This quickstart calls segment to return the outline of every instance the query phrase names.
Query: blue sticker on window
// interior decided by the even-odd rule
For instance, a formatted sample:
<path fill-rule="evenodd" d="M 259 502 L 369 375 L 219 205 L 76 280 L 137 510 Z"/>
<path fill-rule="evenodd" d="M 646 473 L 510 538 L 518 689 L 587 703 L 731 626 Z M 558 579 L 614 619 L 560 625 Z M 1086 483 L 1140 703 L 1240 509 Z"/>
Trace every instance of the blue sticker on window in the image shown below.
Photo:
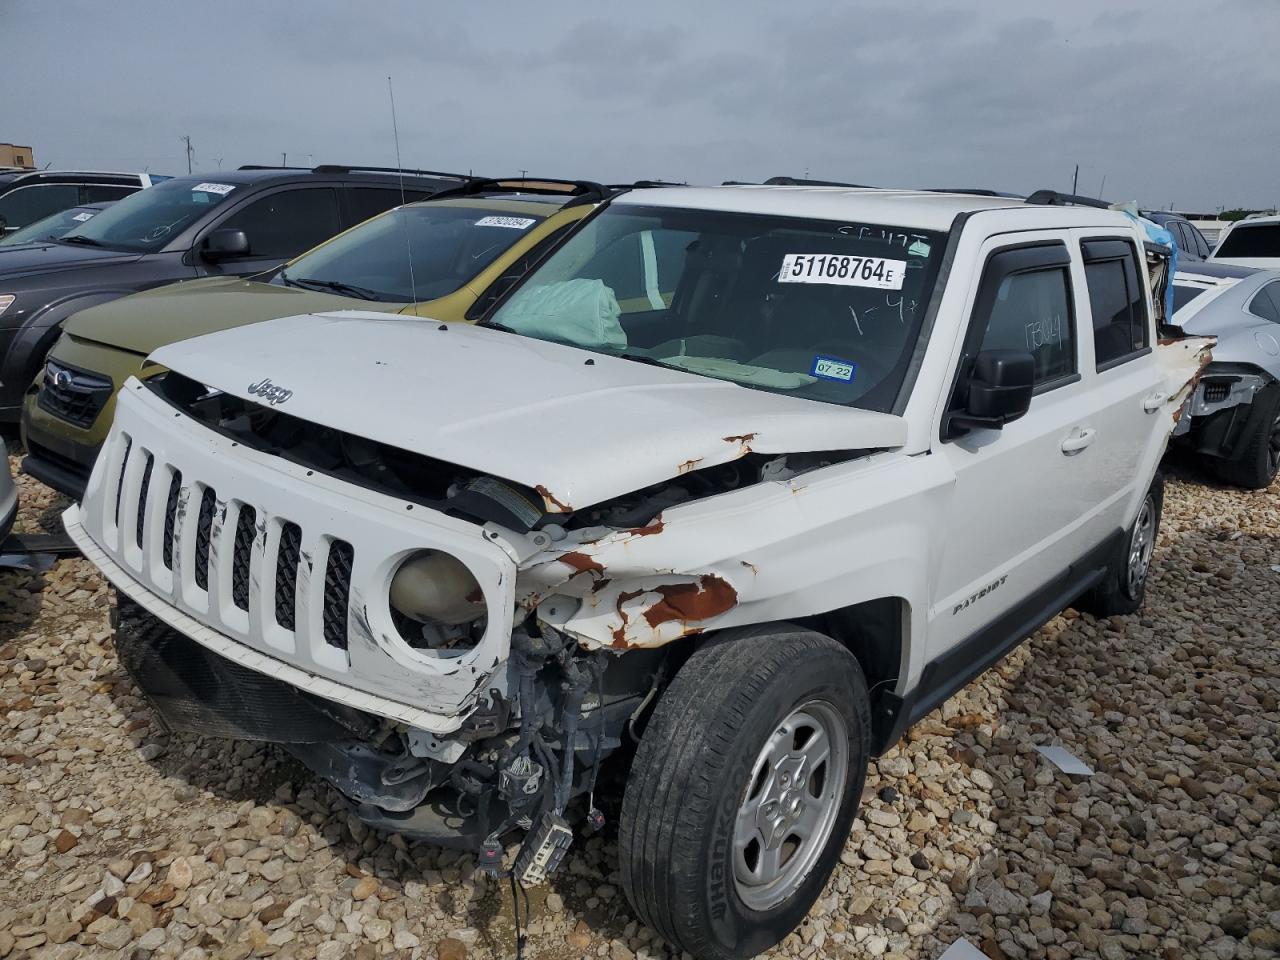
<path fill-rule="evenodd" d="M 853 381 L 856 371 L 856 363 L 829 356 L 817 355 L 814 360 L 810 373 L 813 376 L 824 379 L 848 383 Z"/>

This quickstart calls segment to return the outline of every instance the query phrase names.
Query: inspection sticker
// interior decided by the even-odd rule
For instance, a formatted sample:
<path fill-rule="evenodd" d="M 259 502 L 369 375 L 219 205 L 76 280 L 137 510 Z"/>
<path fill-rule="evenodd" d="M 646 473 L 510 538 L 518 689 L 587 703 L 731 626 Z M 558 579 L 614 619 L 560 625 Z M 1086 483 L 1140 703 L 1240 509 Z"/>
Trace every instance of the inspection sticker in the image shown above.
<path fill-rule="evenodd" d="M 75 215 L 70 219 L 77 222 L 84 222 L 93 218 L 94 214 L 89 212 L 82 212 Z"/>
<path fill-rule="evenodd" d="M 843 382 L 852 382 L 856 372 L 856 364 L 851 362 L 828 356 L 818 355 L 814 360 L 810 373 L 814 376 L 825 379 Z"/>
<path fill-rule="evenodd" d="M 225 195 L 235 189 L 235 185 L 229 184 L 207 182 L 202 182 L 191 189 L 195 192 L 201 192 Z"/>
<path fill-rule="evenodd" d="M 881 258 L 828 254 L 810 254 L 792 253 L 784 256 L 777 280 L 781 283 L 829 284 L 897 290 L 902 289 L 906 268 L 906 261 Z"/>
<path fill-rule="evenodd" d="M 537 220 L 528 218 L 497 216 L 486 216 L 476 222 L 476 226 L 489 226 L 510 228 L 523 230 L 534 224 Z"/>

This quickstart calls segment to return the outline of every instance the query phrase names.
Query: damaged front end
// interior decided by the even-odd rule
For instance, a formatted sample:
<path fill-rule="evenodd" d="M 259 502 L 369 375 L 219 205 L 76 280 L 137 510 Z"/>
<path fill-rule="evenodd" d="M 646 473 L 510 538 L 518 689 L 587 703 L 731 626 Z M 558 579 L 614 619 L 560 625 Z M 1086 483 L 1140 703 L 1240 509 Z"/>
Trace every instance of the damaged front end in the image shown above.
<path fill-rule="evenodd" d="M 662 684 L 679 639 L 751 619 L 741 611 L 761 581 L 732 538 L 708 539 L 697 518 L 712 497 L 750 488 L 773 486 L 786 505 L 809 471 L 870 453 L 866 450 L 780 454 L 756 452 L 751 434 L 716 437 L 665 481 L 578 510 L 556 494 L 313 424 L 172 373 L 145 385 L 132 381 L 121 394 L 118 416 L 80 507 L 67 511 L 67 527 L 85 553 L 120 589 L 119 657 L 170 726 L 205 735 L 279 743 L 344 794 L 362 820 L 393 832 L 479 849 L 482 865 L 497 868 L 504 833 L 527 830 L 516 874 L 529 883 L 553 869 L 572 835 L 564 816 L 571 797 L 591 791 L 603 760 L 619 748 Z M 170 428 L 174 416 L 191 418 L 180 432 Z"/>

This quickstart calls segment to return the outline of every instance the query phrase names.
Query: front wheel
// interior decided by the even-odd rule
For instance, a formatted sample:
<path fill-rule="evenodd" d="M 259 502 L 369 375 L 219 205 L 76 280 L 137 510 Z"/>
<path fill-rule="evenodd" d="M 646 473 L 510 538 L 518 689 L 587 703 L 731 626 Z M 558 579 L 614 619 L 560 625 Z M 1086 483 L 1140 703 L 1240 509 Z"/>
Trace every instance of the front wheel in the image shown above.
<path fill-rule="evenodd" d="M 700 958 L 731 960 L 753 956 L 779 942 L 805 917 L 834 867 L 857 810 L 870 752 L 869 701 L 863 674 L 854 656 L 830 637 L 782 624 L 727 634 L 692 654 L 662 697 L 640 743 L 625 790 L 619 828 L 619 854 L 624 890 L 640 917 L 671 944 Z"/>

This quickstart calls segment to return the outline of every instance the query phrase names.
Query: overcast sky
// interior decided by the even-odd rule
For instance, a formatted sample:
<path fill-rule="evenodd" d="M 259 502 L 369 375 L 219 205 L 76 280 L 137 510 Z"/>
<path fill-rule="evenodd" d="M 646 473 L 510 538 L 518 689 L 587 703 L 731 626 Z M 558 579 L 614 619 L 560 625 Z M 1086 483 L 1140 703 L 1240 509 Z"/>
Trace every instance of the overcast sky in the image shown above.
<path fill-rule="evenodd" d="M 890 186 L 981 186 L 1024 192 L 1040 187 L 1070 188 L 1073 165 L 1080 164 L 1080 191 L 1117 200 L 1194 210 L 1280 204 L 1280 0 L 1114 0 L 855 3 L 659 0 L 644 3 L 476 2 L 175 2 L 0 0 L 4 74 L 0 95 L 0 140 L 33 145 L 37 163 L 186 173 L 184 134 L 192 138 L 197 172 L 251 163 L 353 162 L 391 166 L 395 160 L 386 76 L 393 76 L 404 165 L 507 176 L 523 169 L 542 175 L 616 181 L 644 178 L 714 182 L 791 174 Z"/>

